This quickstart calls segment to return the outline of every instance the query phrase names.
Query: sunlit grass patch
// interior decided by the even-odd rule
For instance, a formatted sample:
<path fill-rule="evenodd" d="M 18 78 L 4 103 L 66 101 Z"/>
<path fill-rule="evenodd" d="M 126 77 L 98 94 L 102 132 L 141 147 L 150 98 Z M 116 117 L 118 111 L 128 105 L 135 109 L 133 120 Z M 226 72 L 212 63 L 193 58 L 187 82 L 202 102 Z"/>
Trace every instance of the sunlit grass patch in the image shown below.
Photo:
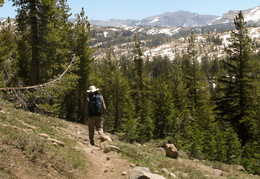
<path fill-rule="evenodd" d="M 63 120 L 55 118 L 40 115 L 13 108 L 8 102 L 4 103 L 0 99 L 0 106 L 3 108 L 0 111 L 0 156 L 1 161 L 0 174 L 1 178 L 6 175 L 11 176 L 13 175 L 9 165 L 19 158 L 14 158 L 13 152 L 17 151 L 21 154 L 19 160 L 26 160 L 40 167 L 45 168 L 51 167 L 58 172 L 72 179 L 77 171 L 86 172 L 88 163 L 87 159 L 82 151 L 75 150 L 74 148 L 77 142 L 76 140 L 73 140 L 64 135 L 64 133 L 58 128 L 67 127 L 67 124 Z M 39 133 L 45 133 L 51 138 L 55 139 L 64 143 L 64 146 L 54 144 L 50 141 L 40 136 Z M 29 174 L 32 172 L 29 166 L 25 171 Z"/>

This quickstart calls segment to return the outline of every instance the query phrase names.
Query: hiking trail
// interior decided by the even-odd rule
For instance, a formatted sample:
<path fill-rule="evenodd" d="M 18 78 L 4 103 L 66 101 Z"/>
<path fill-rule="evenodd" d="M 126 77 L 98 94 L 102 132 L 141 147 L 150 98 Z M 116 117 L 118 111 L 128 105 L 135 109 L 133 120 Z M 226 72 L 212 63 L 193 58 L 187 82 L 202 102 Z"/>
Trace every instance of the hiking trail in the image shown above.
<path fill-rule="evenodd" d="M 127 160 L 122 158 L 119 153 L 115 152 L 117 151 L 112 151 L 105 153 L 102 148 L 101 148 L 97 139 L 96 140 L 97 145 L 95 146 L 90 145 L 88 137 L 88 126 L 86 125 L 71 123 L 68 123 L 68 127 L 66 128 L 60 128 L 64 133 L 66 135 L 69 137 L 73 138 L 77 138 L 79 140 L 78 144 L 75 148 L 75 149 L 84 151 L 85 155 L 89 162 L 88 169 L 88 173 L 87 173 L 85 178 L 88 179 L 111 179 L 109 178 L 118 179 L 124 179 L 129 178 L 133 169 L 130 165 L 132 165 Z M 97 137 L 96 133 L 95 135 L 95 139 Z"/>

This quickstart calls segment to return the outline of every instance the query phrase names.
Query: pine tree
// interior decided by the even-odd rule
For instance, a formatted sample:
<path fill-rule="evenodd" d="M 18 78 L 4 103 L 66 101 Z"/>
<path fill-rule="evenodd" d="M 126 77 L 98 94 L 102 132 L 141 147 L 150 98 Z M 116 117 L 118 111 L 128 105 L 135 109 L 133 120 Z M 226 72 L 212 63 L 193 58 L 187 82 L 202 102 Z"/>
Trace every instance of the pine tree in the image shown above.
<path fill-rule="evenodd" d="M 182 63 L 183 58 L 182 58 L 178 55 L 173 59 L 172 64 L 172 70 L 170 74 L 170 79 L 168 79 L 172 82 L 168 84 L 170 84 L 170 90 L 172 94 L 173 100 L 175 106 L 178 110 L 180 114 L 179 118 L 183 118 L 182 113 L 186 113 L 188 109 L 188 100 L 189 102 L 188 95 L 188 90 L 186 86 L 186 81 L 184 71 L 182 68 L 183 61 Z"/>
<path fill-rule="evenodd" d="M 254 85 L 252 73 L 251 58 L 250 58 L 252 51 L 252 42 L 248 35 L 248 31 L 246 27 L 246 23 L 243 16 L 241 10 L 234 20 L 235 30 L 232 31 L 230 41 L 231 44 L 226 49 L 228 55 L 227 59 L 222 61 L 223 69 L 224 70 L 221 77 L 218 80 L 218 99 L 217 103 L 219 112 L 219 119 L 231 122 L 232 125 L 237 133 L 239 137 L 242 141 L 242 145 L 245 145 L 248 140 L 252 137 L 250 133 L 250 126 L 254 124 L 255 111 L 257 111 L 254 105 L 254 90 Z"/>
<path fill-rule="evenodd" d="M 134 97 L 136 114 L 140 116 L 142 120 L 144 117 L 142 113 L 144 109 L 144 102 L 145 98 L 144 94 L 146 86 L 145 87 L 144 74 L 144 70 L 145 70 L 144 66 L 143 53 L 141 47 L 141 43 L 139 39 L 136 39 L 135 46 L 133 50 L 134 60 L 135 65 L 134 84 L 133 88 L 134 92 Z"/>
<path fill-rule="evenodd" d="M 219 158 L 217 158 L 217 152 L 218 148 L 217 147 L 216 132 L 214 127 L 216 125 L 213 124 L 209 124 L 208 128 L 203 130 L 202 141 L 203 139 L 202 146 L 203 147 L 202 150 L 203 156 L 205 159 L 212 160 L 219 160 Z"/>
<path fill-rule="evenodd" d="M 220 122 L 217 122 L 217 124 L 215 130 L 215 134 L 214 132 L 215 136 L 216 146 L 215 145 L 216 152 L 216 156 L 215 160 L 222 162 L 225 162 L 226 160 L 226 148 L 225 144 L 226 144 L 224 136 L 225 136 L 224 131 L 225 129 L 229 127 L 230 126 L 226 126 L 224 122 L 224 124 Z"/>
<path fill-rule="evenodd" d="M 41 43 L 40 46 L 39 53 L 41 61 L 41 65 L 39 70 L 40 72 L 40 82 L 42 83 L 54 78 L 59 74 L 63 72 L 65 68 L 65 64 L 67 65 L 69 55 L 71 52 L 71 46 L 70 41 L 71 43 L 72 23 L 67 19 L 71 16 L 68 12 L 70 9 L 66 3 L 66 1 L 60 0 L 55 0 L 57 1 L 51 0 L 53 1 L 42 1 L 42 3 L 39 7 L 38 11 L 39 25 L 39 38 Z"/>
<path fill-rule="evenodd" d="M 186 62 L 183 62 L 184 58 L 180 57 L 177 53 L 176 59 L 175 57 L 172 61 L 172 70 L 170 74 L 169 81 L 165 82 L 169 85 L 169 89 L 168 89 L 171 94 L 174 107 L 174 117 L 172 129 L 170 137 L 170 141 L 174 141 L 174 143 L 180 147 L 184 144 L 187 136 L 186 129 L 186 127 L 189 127 L 191 121 L 189 120 L 193 118 L 192 116 L 191 118 L 190 105 L 189 107 L 190 103 L 189 104 L 190 99 L 188 93 L 189 95 L 189 90 L 187 87 L 187 80 L 185 74 L 186 76 L 182 65 Z"/>
<path fill-rule="evenodd" d="M 24 66 L 20 66 L 21 69 L 23 67 L 24 72 L 23 73 L 29 72 L 29 78 L 28 80 L 30 85 L 32 85 L 39 84 L 40 80 L 39 75 L 40 62 L 39 49 L 39 45 L 40 43 L 38 34 L 40 33 L 39 30 L 38 12 L 37 9 L 39 9 L 40 4 L 37 0 L 23 1 L 13 0 L 14 4 L 14 5 L 18 7 L 17 12 L 18 12 L 17 19 L 18 25 L 18 29 L 17 29 L 21 36 L 20 43 L 26 43 L 30 46 L 29 51 L 30 49 L 30 55 L 28 56 L 25 54 L 27 50 L 23 51 L 23 50 L 19 51 L 20 55 L 21 61 L 29 63 L 28 65 L 30 70 L 26 71 L 26 69 L 24 69 Z M 22 48 L 22 44 L 18 46 L 18 48 Z M 28 58 L 30 60 L 25 60 L 24 58 Z"/>
<path fill-rule="evenodd" d="M 132 101 L 130 94 L 130 87 L 128 79 L 124 76 L 118 60 L 115 56 L 112 48 L 109 48 L 106 53 L 106 57 L 102 61 L 99 74 L 102 81 L 100 85 L 103 91 L 103 94 L 106 100 L 109 117 L 105 122 L 106 130 L 113 132 L 121 133 L 124 137 L 124 139 L 129 140 L 133 139 L 136 128 L 134 127 L 136 124 L 133 125 L 133 129 L 129 132 L 129 122 L 132 123 L 133 117 L 133 109 L 134 109 Z"/>
<path fill-rule="evenodd" d="M 35 0 L 23 1 L 13 0 L 14 6 L 18 6 L 17 23 L 18 21 L 17 31 L 20 38 L 19 41 L 18 47 L 20 75 L 25 83 L 33 85 L 45 82 L 62 72 L 64 68 L 60 66 L 67 60 L 69 51 L 68 49 L 68 36 L 69 26 L 65 26 L 68 24 L 68 18 L 71 14 L 68 14 L 69 9 L 64 0 L 40 1 Z"/>
<path fill-rule="evenodd" d="M 225 163 L 233 164 L 234 163 L 238 163 L 240 161 L 241 153 L 241 145 L 238 138 L 237 134 L 235 133 L 233 129 L 229 128 L 228 127 L 224 133 L 225 149 Z"/>
<path fill-rule="evenodd" d="M 38 15 L 37 8 L 38 3 L 37 0 L 30 0 L 28 6 L 29 16 L 28 14 L 29 19 L 30 29 L 30 34 L 31 40 L 30 38 L 31 46 L 31 54 L 32 52 L 31 61 L 31 66 L 30 81 L 30 85 L 40 84 L 40 64 L 39 47 L 40 43 L 39 36 L 39 24 L 37 16 Z"/>
<path fill-rule="evenodd" d="M 17 47 L 18 55 L 18 66 L 19 70 L 18 71 L 18 75 L 20 78 L 20 85 L 29 85 L 31 80 L 30 81 L 31 67 L 31 61 L 32 55 L 30 33 L 29 29 L 30 27 L 28 20 L 28 5 L 24 2 L 25 3 L 18 1 L 12 1 L 15 3 L 12 5 L 19 7 L 17 10 L 17 14 L 16 18 L 17 22 L 17 28 L 16 28 L 18 39 L 18 49 Z"/>
<path fill-rule="evenodd" d="M 195 41 L 194 32 L 192 31 L 189 39 L 189 43 L 187 51 L 187 54 L 184 54 L 183 58 L 182 56 L 182 69 L 183 73 L 185 76 L 185 83 L 187 90 L 188 88 L 188 93 L 189 103 L 187 107 L 192 111 L 193 115 L 196 115 L 196 109 L 198 106 L 198 93 L 199 83 L 202 79 L 201 80 L 199 61 L 198 63 L 197 56 L 198 54 Z"/>
<path fill-rule="evenodd" d="M 192 30 L 192 32 L 189 39 L 188 54 L 189 62 L 190 67 L 189 76 L 187 76 L 188 80 L 188 87 L 190 91 L 190 95 L 192 103 L 191 102 L 192 109 L 196 109 L 198 105 L 197 92 L 198 74 L 199 66 L 198 68 L 197 53 L 198 53 L 195 46 L 196 45 L 195 42 L 194 32 Z"/>
<path fill-rule="evenodd" d="M 254 121 L 250 126 L 250 131 L 251 136 L 250 140 L 248 140 L 246 144 L 243 148 L 242 154 L 242 158 L 241 163 L 249 173 L 258 174 L 260 174 L 260 144 L 259 140 L 260 132 L 260 117 L 259 119 L 260 113 L 260 75 L 260 69 L 260 53 L 258 52 L 259 53 L 250 58 L 252 58 L 252 64 L 253 68 L 252 69 L 254 85 L 257 86 L 252 91 L 255 95 L 254 99 L 255 99 L 254 103 L 256 107 L 255 116 L 256 116 Z"/>
<path fill-rule="evenodd" d="M 85 16 L 85 13 L 83 8 L 81 12 L 79 15 L 77 15 L 76 21 L 74 29 L 74 35 L 73 37 L 75 40 L 73 45 L 74 47 L 73 51 L 78 58 L 79 58 L 78 69 L 76 70 L 76 74 L 77 74 L 79 78 L 77 84 L 77 88 L 76 90 L 78 95 L 76 105 L 77 103 L 77 108 L 78 120 L 79 118 L 81 122 L 84 122 L 85 116 L 84 111 L 86 104 L 86 91 L 88 86 L 90 86 L 90 74 L 92 70 L 91 63 L 92 65 L 93 59 L 92 54 L 93 50 L 92 49 L 89 45 L 90 39 L 90 24 Z"/>
<path fill-rule="evenodd" d="M 257 141 L 253 141 L 247 142 L 247 143 L 243 148 L 242 155 L 242 157 L 241 164 L 246 167 L 245 168 L 247 172 L 252 173 L 256 175 L 259 175 L 260 171 L 260 146 L 259 141 L 255 140 Z M 258 135 L 259 137 L 259 133 L 258 131 Z"/>
<path fill-rule="evenodd" d="M 133 50 L 134 59 L 135 67 L 135 71 L 133 81 L 133 93 L 132 93 L 135 106 L 135 117 L 138 118 L 138 136 L 142 141 L 143 142 L 146 140 L 150 140 L 152 136 L 152 131 L 153 126 L 152 124 L 152 120 L 150 117 L 151 112 L 149 94 L 148 80 L 145 76 L 145 66 L 143 54 L 141 46 L 141 43 L 137 36 L 136 36 L 134 49 Z"/>
<path fill-rule="evenodd" d="M 0 25 L 1 29 L 0 32 L 0 54 L 1 74 L 0 73 L 1 81 L 1 86 L 10 86 L 15 85 L 16 80 L 17 76 L 17 40 L 15 34 L 15 30 L 12 24 L 11 18 L 7 18 L 6 22 L 1 23 Z"/>
<path fill-rule="evenodd" d="M 58 76 L 67 68 L 67 64 L 71 57 L 70 53 L 71 49 L 70 42 L 71 24 L 68 19 L 70 15 L 69 12 L 69 8 L 64 0 L 39 1 L 35 0 L 29 1 L 23 1 L 13 0 L 14 4 L 13 5 L 18 7 L 17 12 L 17 25 L 16 34 L 18 38 L 18 67 L 19 85 L 27 86 L 28 85 L 33 85 L 50 81 Z M 63 90 L 58 91 L 61 93 L 50 94 L 51 90 L 48 91 L 49 96 L 45 95 L 37 99 L 35 95 L 31 95 L 32 101 L 39 103 L 47 110 L 56 111 L 58 107 L 56 105 L 56 109 L 50 109 L 55 107 L 54 102 L 63 101 L 62 99 L 57 100 L 63 95 Z M 37 109 L 36 105 L 33 105 L 31 110 Z"/>
<path fill-rule="evenodd" d="M 176 118 L 176 110 L 173 101 L 172 94 L 170 90 L 169 80 L 167 82 L 163 76 L 158 78 L 155 82 L 153 86 L 153 90 L 152 94 L 153 98 L 152 97 L 153 115 L 154 133 L 153 137 L 163 139 L 169 136 L 177 129 Z"/>
<path fill-rule="evenodd" d="M 205 156 L 209 150 L 208 148 L 214 148 L 214 144 L 209 141 L 215 137 L 213 136 L 206 136 L 203 134 L 214 131 L 214 127 L 210 123 L 214 122 L 213 106 L 210 100 L 211 98 L 210 94 L 209 81 L 206 76 L 206 71 L 202 68 L 203 63 L 199 63 L 197 56 L 198 56 L 197 47 L 195 41 L 194 33 L 192 32 L 189 39 L 189 44 L 187 54 L 184 54 L 181 60 L 182 71 L 179 73 L 179 77 L 172 78 L 178 81 L 179 84 L 184 84 L 183 88 L 182 93 L 178 92 L 178 98 L 176 98 L 176 102 L 181 103 L 185 106 L 184 110 L 178 107 L 182 113 L 187 115 L 187 113 L 191 115 L 193 119 L 185 129 L 190 131 L 188 132 L 182 130 L 179 134 L 184 141 L 184 145 L 193 157 L 203 157 L 203 151 Z M 175 65 L 179 64 L 177 60 L 174 64 Z M 185 92 L 186 96 L 180 96 Z M 202 145 L 204 141 L 207 146 Z M 184 115 L 180 115 L 181 118 L 184 118 Z M 187 137 L 185 140 L 185 135 Z"/>

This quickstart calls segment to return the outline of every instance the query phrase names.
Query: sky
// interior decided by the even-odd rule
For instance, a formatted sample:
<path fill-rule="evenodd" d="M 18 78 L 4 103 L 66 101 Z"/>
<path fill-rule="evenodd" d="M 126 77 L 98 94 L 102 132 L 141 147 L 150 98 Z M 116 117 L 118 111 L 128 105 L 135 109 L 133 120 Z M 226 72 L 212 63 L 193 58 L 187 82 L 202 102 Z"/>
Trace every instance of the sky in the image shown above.
<path fill-rule="evenodd" d="M 221 16 L 224 13 L 230 10 L 244 10 L 258 6 L 260 6 L 260 0 L 67 0 L 69 6 L 73 15 L 81 12 L 82 6 L 85 11 L 85 15 L 88 16 L 88 19 L 98 20 L 121 19 L 133 19 L 140 20 L 144 18 L 158 15 L 162 14 L 166 12 L 172 12 L 180 10 L 187 11 L 204 15 L 204 14 Z M 5 3 L 3 7 L 0 7 L 0 17 L 9 17 L 13 18 L 16 14 L 15 7 L 12 7 L 12 2 L 9 0 L 5 0 Z"/>

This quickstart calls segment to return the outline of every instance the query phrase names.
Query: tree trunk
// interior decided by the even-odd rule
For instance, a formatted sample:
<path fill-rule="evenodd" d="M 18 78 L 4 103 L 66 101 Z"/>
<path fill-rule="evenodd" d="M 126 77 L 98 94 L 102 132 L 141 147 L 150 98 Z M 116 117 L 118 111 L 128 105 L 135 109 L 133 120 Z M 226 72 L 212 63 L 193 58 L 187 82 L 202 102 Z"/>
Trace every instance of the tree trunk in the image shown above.
<path fill-rule="evenodd" d="M 31 85 L 35 85 L 40 83 L 39 74 L 39 65 L 40 63 L 39 58 L 38 41 L 38 26 L 37 13 L 36 2 L 35 0 L 31 0 L 30 3 L 29 7 L 30 9 L 30 17 L 31 31 L 32 45 L 31 43 L 32 48 L 32 52 L 31 67 L 30 83 Z"/>

